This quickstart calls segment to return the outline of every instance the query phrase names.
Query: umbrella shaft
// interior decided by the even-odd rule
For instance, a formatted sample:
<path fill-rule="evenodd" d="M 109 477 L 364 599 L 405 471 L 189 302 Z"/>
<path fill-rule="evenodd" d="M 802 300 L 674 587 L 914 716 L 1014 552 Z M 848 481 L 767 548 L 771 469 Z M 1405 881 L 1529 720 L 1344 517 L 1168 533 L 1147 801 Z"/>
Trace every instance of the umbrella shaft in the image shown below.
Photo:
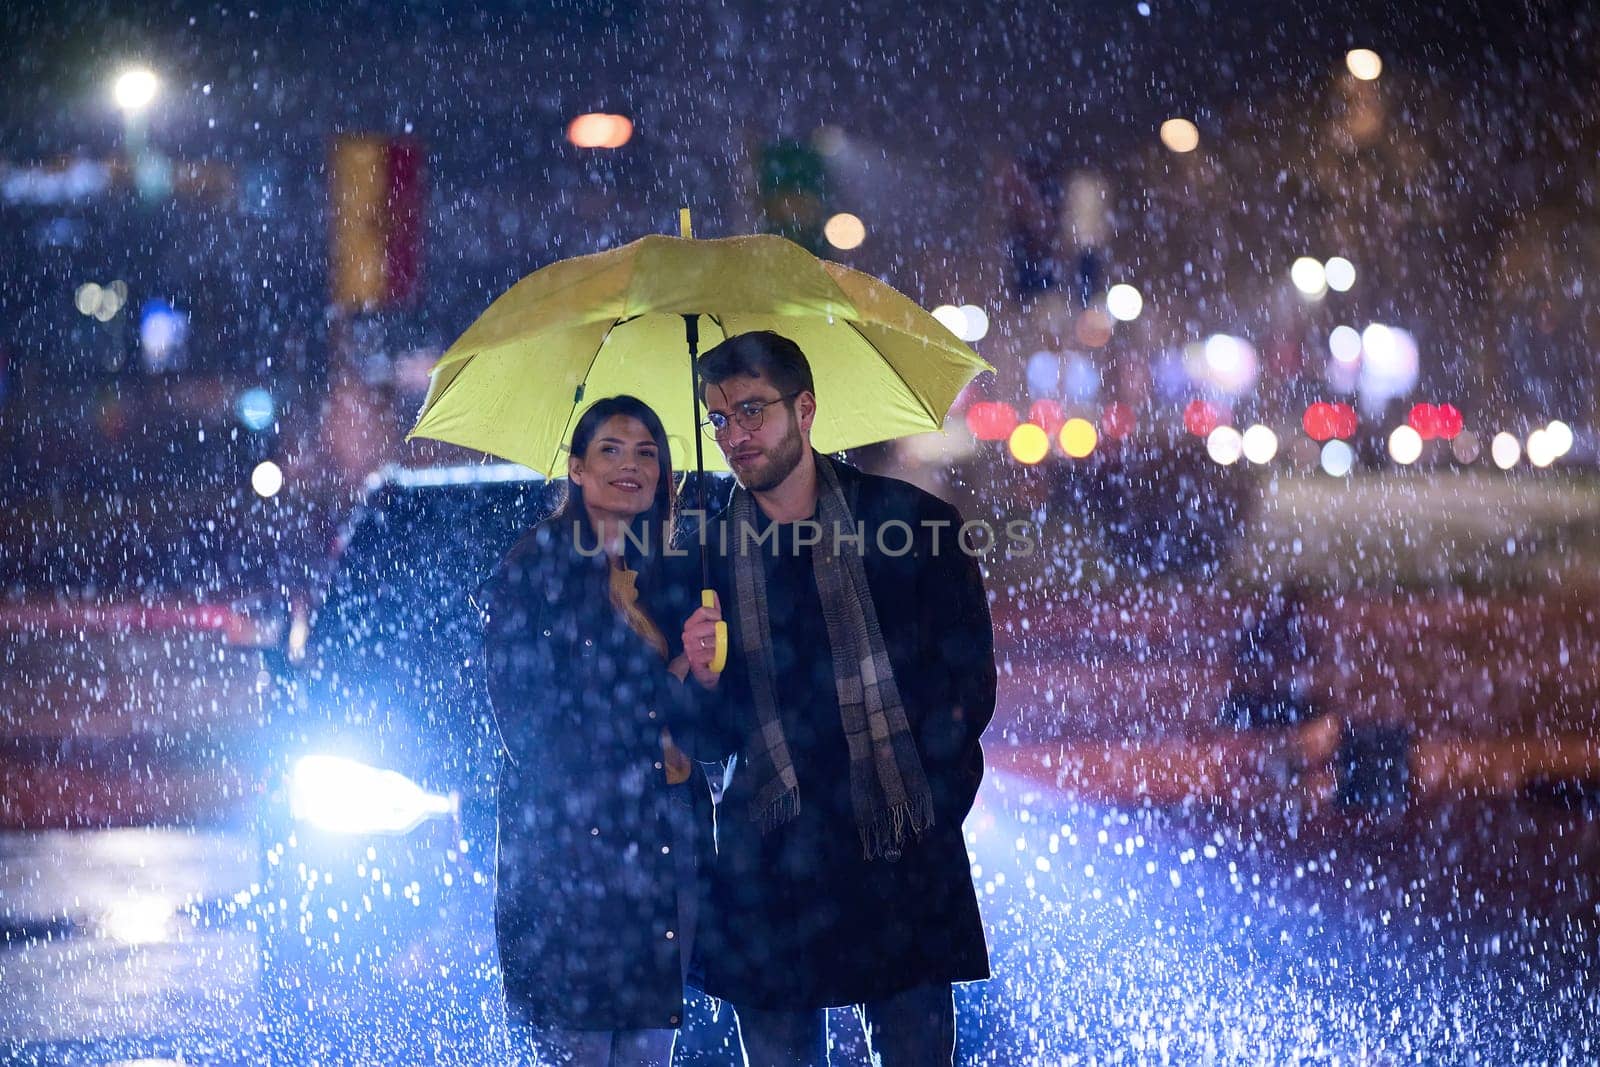
<path fill-rule="evenodd" d="M 692 434 L 695 443 L 698 507 L 701 517 L 702 526 L 700 546 L 701 589 L 709 588 L 709 569 L 703 525 L 708 520 L 707 509 L 703 447 L 703 435 L 700 431 L 700 393 L 697 360 L 699 339 L 698 314 L 684 314 L 687 347 L 691 366 L 691 387 L 693 392 L 692 409 Z"/>

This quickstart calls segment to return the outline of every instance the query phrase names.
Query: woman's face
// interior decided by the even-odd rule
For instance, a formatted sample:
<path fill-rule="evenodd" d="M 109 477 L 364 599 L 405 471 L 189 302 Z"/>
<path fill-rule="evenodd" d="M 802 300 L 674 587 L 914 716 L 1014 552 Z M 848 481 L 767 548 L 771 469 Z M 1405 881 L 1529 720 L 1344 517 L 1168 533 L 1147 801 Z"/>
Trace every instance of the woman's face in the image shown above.
<path fill-rule="evenodd" d="M 658 445 L 643 423 L 634 417 L 619 415 L 604 420 L 591 440 L 583 457 L 569 457 L 569 475 L 573 484 L 580 487 L 585 506 L 594 519 L 628 519 L 649 510 L 654 500 L 661 470 Z"/>

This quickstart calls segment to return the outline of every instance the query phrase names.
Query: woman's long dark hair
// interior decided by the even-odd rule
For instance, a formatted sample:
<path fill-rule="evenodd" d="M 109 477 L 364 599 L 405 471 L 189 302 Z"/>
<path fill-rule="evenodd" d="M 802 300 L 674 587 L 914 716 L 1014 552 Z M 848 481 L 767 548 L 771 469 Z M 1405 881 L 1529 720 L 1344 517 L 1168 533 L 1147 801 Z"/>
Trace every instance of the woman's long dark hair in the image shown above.
<path fill-rule="evenodd" d="M 632 519 L 633 537 L 624 541 L 625 558 L 633 569 L 642 569 L 659 557 L 673 535 L 677 500 L 669 442 L 660 418 L 649 405 L 631 395 L 617 395 L 595 401 L 578 420 L 569 443 L 569 455 L 583 458 L 600 427 L 610 418 L 620 416 L 635 418 L 645 427 L 657 446 L 660 473 L 651 509 Z M 584 502 L 581 487 L 575 487 L 568 481 L 564 498 L 549 521 L 565 535 L 569 532 L 585 547 L 593 546 L 598 536 Z M 646 555 L 640 552 L 641 545 L 648 550 Z"/>

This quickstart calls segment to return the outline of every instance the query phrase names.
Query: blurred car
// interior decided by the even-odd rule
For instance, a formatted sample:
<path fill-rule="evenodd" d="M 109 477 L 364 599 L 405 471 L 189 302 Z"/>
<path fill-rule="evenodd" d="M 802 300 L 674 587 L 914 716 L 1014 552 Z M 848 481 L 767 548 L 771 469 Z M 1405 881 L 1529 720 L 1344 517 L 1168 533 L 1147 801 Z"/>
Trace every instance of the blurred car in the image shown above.
<path fill-rule="evenodd" d="M 292 635 L 277 663 L 278 687 L 270 718 L 267 784 L 258 816 L 264 869 L 256 909 L 261 930 L 262 990 L 268 1055 L 279 1061 L 338 1057 L 382 1039 L 381 1059 L 441 1047 L 467 1060 L 492 1031 L 499 1000 L 493 945 L 494 799 L 498 757 L 495 727 L 477 662 L 482 624 L 472 596 L 522 530 L 536 522 L 545 506 L 546 482 L 521 468 L 504 465 L 389 472 L 376 476 L 335 545 L 331 579 L 305 633 Z"/>
<path fill-rule="evenodd" d="M 493 1058 L 503 1016 L 494 935 L 494 889 L 499 738 L 480 665 L 482 618 L 476 594 L 518 536 L 554 507 L 548 482 L 518 466 L 483 465 L 386 472 L 375 478 L 338 539 L 326 593 L 303 635 L 291 635 L 277 661 L 279 683 L 270 718 L 267 783 L 259 813 L 263 874 L 254 905 L 261 936 L 265 1055 L 278 1062 L 344 1062 L 355 1050 L 384 1062 L 483 1062 Z M 703 1006 L 685 1024 L 720 1043 Z M 676 1062 L 699 1062 L 686 1048 Z"/>

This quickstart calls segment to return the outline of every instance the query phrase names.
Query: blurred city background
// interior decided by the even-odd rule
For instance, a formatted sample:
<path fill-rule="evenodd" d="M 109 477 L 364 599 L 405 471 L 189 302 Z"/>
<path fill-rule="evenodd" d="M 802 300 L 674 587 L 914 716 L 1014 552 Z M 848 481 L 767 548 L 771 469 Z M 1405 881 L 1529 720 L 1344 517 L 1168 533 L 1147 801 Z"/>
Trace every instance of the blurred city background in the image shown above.
<path fill-rule="evenodd" d="M 436 358 L 499 293 L 541 265 L 676 229 L 685 206 L 700 237 L 771 231 L 897 286 L 995 365 L 960 397 L 944 432 L 860 451 L 855 461 L 929 486 L 972 516 L 1037 524 L 1037 553 L 986 561 L 1001 655 L 1001 706 L 988 742 L 992 772 L 969 832 L 996 948 L 996 981 L 963 994 L 963 1062 L 1593 1062 L 1600 923 L 1600 633 L 1591 604 L 1600 584 L 1600 207 L 1600 24 L 1585 5 L 1167 3 L 960 5 L 757 3 L 213 5 L 8 3 L 0 19 L 8 72 L 0 97 L 0 635 L 0 1040 L 36 1062 L 253 1060 L 263 1016 L 258 808 L 279 798 L 260 736 L 296 730 L 284 679 L 313 659 L 360 522 L 433 485 L 519 484 L 524 475 L 452 446 L 405 441 Z M 492 988 L 480 898 L 451 948 Z M 328 1037 L 322 1062 L 389 1062 L 443 1054 L 383 1054 Z M 402 645 L 350 624 L 378 659 Z M 493 770 L 475 738 L 452 758 Z M 439 979 L 417 947 L 407 980 Z"/>

